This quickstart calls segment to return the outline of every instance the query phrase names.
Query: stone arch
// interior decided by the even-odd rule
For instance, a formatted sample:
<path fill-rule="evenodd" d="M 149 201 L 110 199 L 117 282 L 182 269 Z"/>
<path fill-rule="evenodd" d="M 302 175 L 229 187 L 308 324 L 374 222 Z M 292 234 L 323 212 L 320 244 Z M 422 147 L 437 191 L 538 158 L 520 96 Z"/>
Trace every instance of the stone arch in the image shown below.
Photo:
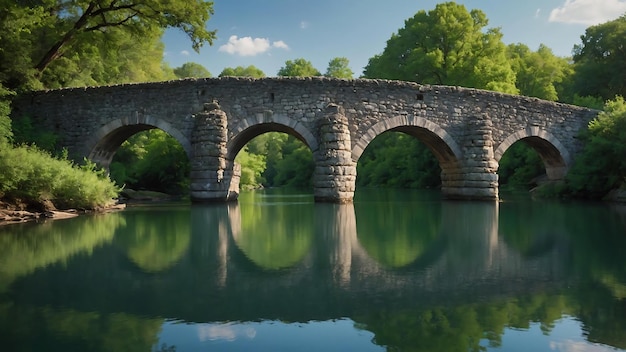
<path fill-rule="evenodd" d="M 428 146 L 439 161 L 443 165 L 454 163 L 458 160 L 462 154 L 459 147 L 452 137 L 442 128 L 436 124 L 421 117 L 398 116 L 377 123 L 370 128 L 354 145 L 352 149 L 352 158 L 356 163 L 365 149 L 373 139 L 382 133 L 388 131 L 394 131 L 403 132 L 413 136 L 419 139 Z"/>
<path fill-rule="evenodd" d="M 252 139 L 261 134 L 268 132 L 284 132 L 297 138 L 310 148 L 313 153 L 318 149 L 318 141 L 305 125 L 299 122 L 291 119 L 285 116 L 279 115 L 264 114 L 262 118 L 254 117 L 249 117 L 242 120 L 233 130 L 227 144 L 227 160 L 234 160 L 238 152 Z"/>
<path fill-rule="evenodd" d="M 83 154 L 102 167 L 108 168 L 115 153 L 121 144 L 133 135 L 139 132 L 156 128 L 160 129 L 167 133 L 177 140 L 183 147 L 188 157 L 191 158 L 191 144 L 188 138 L 186 137 L 169 123 L 160 119 L 144 116 L 132 121 L 128 119 L 117 119 L 110 122 L 98 129 L 86 142 Z"/>
<path fill-rule="evenodd" d="M 569 152 L 555 136 L 550 133 L 536 126 L 532 126 L 516 132 L 508 137 L 495 149 L 494 158 L 498 163 L 503 155 L 509 147 L 518 141 L 522 141 L 532 148 L 538 153 L 542 160 L 546 169 L 546 173 L 549 180 L 558 180 L 564 177 L 571 164 L 572 160 Z"/>

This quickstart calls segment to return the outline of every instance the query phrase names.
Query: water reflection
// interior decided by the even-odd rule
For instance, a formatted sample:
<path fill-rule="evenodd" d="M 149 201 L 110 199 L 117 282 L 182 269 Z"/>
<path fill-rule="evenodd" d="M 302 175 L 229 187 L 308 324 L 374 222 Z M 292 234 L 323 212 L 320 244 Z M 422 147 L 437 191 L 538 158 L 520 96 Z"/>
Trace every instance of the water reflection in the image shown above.
<path fill-rule="evenodd" d="M 626 267 L 622 253 L 626 245 L 625 227 L 620 214 L 601 204 L 553 203 L 513 201 L 501 203 L 447 202 L 423 193 L 402 192 L 377 194 L 373 192 L 358 196 L 354 205 L 314 204 L 310 195 L 244 194 L 239 203 L 130 209 L 101 217 L 72 219 L 40 225 L 19 225 L 0 229 L 0 340 L 12 350 L 103 350 L 196 350 L 214 343 L 227 343 L 233 350 L 279 348 L 268 336 L 281 336 L 298 325 L 306 335 L 341 331 L 344 350 L 356 346 L 384 347 L 389 350 L 436 351 L 509 350 L 512 329 L 540 334 L 526 340 L 542 344 L 533 351 L 596 343 L 626 349 Z M 565 341 L 545 338 L 570 323 L 575 327 Z M 326 346 L 299 335 L 314 350 Z"/>

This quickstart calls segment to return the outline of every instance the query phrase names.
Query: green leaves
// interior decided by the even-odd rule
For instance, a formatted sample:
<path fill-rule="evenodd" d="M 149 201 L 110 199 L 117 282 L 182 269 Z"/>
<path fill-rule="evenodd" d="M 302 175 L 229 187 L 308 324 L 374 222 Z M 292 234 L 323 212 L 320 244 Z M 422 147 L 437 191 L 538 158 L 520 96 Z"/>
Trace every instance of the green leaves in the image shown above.
<path fill-rule="evenodd" d="M 313 67 L 312 63 L 302 58 L 292 60 L 288 60 L 285 62 L 285 66 L 281 67 L 278 72 L 278 76 L 304 77 L 321 76 L 321 73 L 317 69 Z"/>
<path fill-rule="evenodd" d="M 581 36 L 581 44 L 575 46 L 573 52 L 576 71 L 574 82 L 574 91 L 581 96 L 598 96 L 605 100 L 612 99 L 615 95 L 626 96 L 626 14 L 618 19 L 587 28 L 585 34 Z"/>
<path fill-rule="evenodd" d="M 195 50 L 215 39 L 215 31 L 206 30 L 206 23 L 213 13 L 212 2 L 201 0 L 174 0 L 165 2 L 158 0 L 120 0 L 90 1 L 86 0 L 62 1 L 47 0 L 25 3 L 6 0 L 0 0 L 3 10 L 0 16 L 0 82 L 10 89 L 34 89 L 162 80 L 172 78 L 162 69 L 163 45 L 160 40 L 163 30 L 169 27 L 180 28 L 188 35 Z"/>
<path fill-rule="evenodd" d="M 571 188 L 571 192 L 576 196 L 599 197 L 603 196 L 610 190 L 618 187 L 626 181 L 626 103 L 622 97 L 617 98 L 605 104 L 605 109 L 597 118 L 590 122 L 588 130 L 584 132 L 582 136 L 585 142 L 585 148 L 574 164 L 567 177 L 567 181 Z"/>
<path fill-rule="evenodd" d="M 226 67 L 219 75 L 219 77 L 232 76 L 245 77 L 262 78 L 266 76 L 263 71 L 252 65 L 245 67 L 241 66 L 237 66 L 236 68 Z"/>
<path fill-rule="evenodd" d="M 382 78 L 407 80 L 427 84 L 456 85 L 487 89 L 495 89 L 509 93 L 516 93 L 515 78 L 506 57 L 506 52 L 499 29 L 482 30 L 488 23 L 484 12 L 477 10 L 467 11 L 465 7 L 454 2 L 438 4 L 431 12 L 420 11 L 411 18 L 405 21 L 405 26 L 390 38 L 383 53 L 370 59 L 365 69 L 365 76 L 369 78 Z"/>
<path fill-rule="evenodd" d="M 211 73 L 203 66 L 200 64 L 192 62 L 188 62 L 179 67 L 174 69 L 173 71 L 177 78 L 202 78 L 211 77 Z"/>
<path fill-rule="evenodd" d="M 353 78 L 353 73 L 349 66 L 349 60 L 344 57 L 336 57 L 331 60 L 328 65 L 327 71 L 324 75 L 327 77 L 342 78 L 348 79 Z"/>

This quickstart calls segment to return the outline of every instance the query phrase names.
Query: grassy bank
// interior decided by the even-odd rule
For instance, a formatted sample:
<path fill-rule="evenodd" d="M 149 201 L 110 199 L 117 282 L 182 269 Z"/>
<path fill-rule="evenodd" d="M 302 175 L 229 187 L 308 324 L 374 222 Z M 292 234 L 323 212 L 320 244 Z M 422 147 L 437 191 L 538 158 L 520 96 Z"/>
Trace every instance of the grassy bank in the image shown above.
<path fill-rule="evenodd" d="M 108 177 L 102 170 L 98 171 L 93 163 L 80 166 L 64 158 L 55 158 L 45 152 L 33 147 L 23 146 L 14 147 L 7 143 L 0 143 L 0 194 L 0 198 L 6 202 L 25 208 L 43 210 L 75 208 L 80 209 L 97 209 L 107 207 L 114 204 L 120 190 Z"/>

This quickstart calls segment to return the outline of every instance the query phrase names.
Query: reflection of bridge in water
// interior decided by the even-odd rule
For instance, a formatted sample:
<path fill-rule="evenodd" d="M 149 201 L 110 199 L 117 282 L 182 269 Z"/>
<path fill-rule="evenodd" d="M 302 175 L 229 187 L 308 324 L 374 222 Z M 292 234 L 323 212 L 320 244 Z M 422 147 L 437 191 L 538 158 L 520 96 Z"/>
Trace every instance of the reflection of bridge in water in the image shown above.
<path fill-rule="evenodd" d="M 190 232 L 191 240 L 187 251 L 177 263 L 157 274 L 148 274 L 131 265 L 118 248 L 94 252 L 91 258 L 74 259 L 66 270 L 46 269 L 42 275 L 51 275 L 45 280 L 49 294 L 41 296 L 41 281 L 29 277 L 22 281 L 16 302 L 50 306 L 62 306 L 72 301 L 73 308 L 86 311 L 123 312 L 145 316 L 154 316 L 200 322 L 271 319 L 294 321 L 324 320 L 353 316 L 374 306 L 383 309 L 457 303 L 470 303 L 478 297 L 483 299 L 533 292 L 558 283 L 565 275 L 563 254 L 558 245 L 551 246 L 538 254 L 527 256 L 512 248 L 499 235 L 499 203 L 435 202 L 415 211 L 426 211 L 428 216 L 439 214 L 435 235 L 408 261 L 403 261 L 395 268 L 375 259 L 366 243 L 368 230 L 375 230 L 375 219 L 367 213 L 367 202 L 352 204 L 310 204 L 314 226 L 307 226 L 312 242 L 306 251 L 292 266 L 275 269 L 267 269 L 256 264 L 241 247 L 248 232 L 256 228 L 247 223 L 240 204 L 221 204 L 191 207 Z"/>

